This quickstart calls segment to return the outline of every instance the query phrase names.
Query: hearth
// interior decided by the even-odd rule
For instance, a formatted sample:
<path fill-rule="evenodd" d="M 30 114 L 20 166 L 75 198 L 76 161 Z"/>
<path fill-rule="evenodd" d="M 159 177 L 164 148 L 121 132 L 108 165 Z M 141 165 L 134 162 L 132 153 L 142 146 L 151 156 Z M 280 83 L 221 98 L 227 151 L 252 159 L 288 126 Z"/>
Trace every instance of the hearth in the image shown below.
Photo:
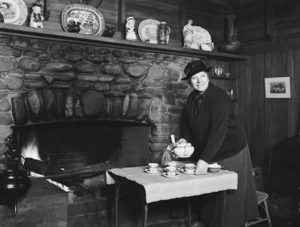
<path fill-rule="evenodd" d="M 76 223 L 81 215 L 87 216 L 91 214 L 101 216 L 106 216 L 103 220 L 109 220 L 107 216 L 111 211 L 111 194 L 113 190 L 109 189 L 105 184 L 105 171 L 111 168 L 118 167 L 144 165 L 148 162 L 150 157 L 149 144 L 150 129 L 149 125 L 116 121 L 76 121 L 72 122 L 60 122 L 17 127 L 13 127 L 14 133 L 18 139 L 18 144 L 17 148 L 25 161 L 25 167 L 28 167 L 26 162 L 30 161 L 30 165 L 36 165 L 35 161 L 40 159 L 46 165 L 52 168 L 45 177 L 41 176 L 29 176 L 32 183 L 30 191 L 17 205 L 19 212 L 14 219 L 8 215 L 3 222 L 10 223 L 18 223 L 24 216 L 30 214 L 23 209 L 25 205 L 23 201 L 36 201 L 34 191 L 47 191 L 47 193 L 38 197 L 43 203 L 51 203 L 48 198 L 56 197 L 60 197 L 66 202 L 60 205 L 67 210 L 61 212 L 68 215 L 60 216 L 62 222 L 62 226 L 73 226 L 68 223 Z M 65 188 L 65 192 L 59 190 L 57 186 L 47 186 L 46 177 L 70 187 Z M 28 209 L 32 209 L 33 214 L 38 212 L 38 204 L 30 202 Z M 57 171 L 57 169 L 64 169 L 64 172 Z M 90 209 L 81 208 L 88 206 Z M 41 167 L 45 171 L 45 166 Z M 28 153 L 31 155 L 27 158 Z"/>
<path fill-rule="evenodd" d="M 150 158 L 149 149 L 149 141 L 150 127 L 144 124 L 128 123 L 113 121 L 77 121 L 73 122 L 65 122 L 35 125 L 31 126 L 15 127 L 14 129 L 18 135 L 19 141 L 18 145 L 23 154 L 28 150 L 37 149 L 40 159 L 50 164 L 67 170 L 74 169 L 79 169 L 85 166 L 100 163 L 104 163 L 109 164 L 109 167 L 128 166 L 133 166 L 146 164 Z"/>

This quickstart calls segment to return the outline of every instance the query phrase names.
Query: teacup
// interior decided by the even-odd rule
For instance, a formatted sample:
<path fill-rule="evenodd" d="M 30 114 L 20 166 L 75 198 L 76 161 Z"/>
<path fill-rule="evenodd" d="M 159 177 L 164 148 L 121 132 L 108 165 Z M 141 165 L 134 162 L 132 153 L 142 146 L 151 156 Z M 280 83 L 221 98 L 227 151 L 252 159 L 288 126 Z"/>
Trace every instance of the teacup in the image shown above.
<path fill-rule="evenodd" d="M 170 167 L 176 167 L 177 165 L 177 163 L 173 161 L 172 162 L 168 162 L 167 165 Z"/>
<path fill-rule="evenodd" d="M 169 166 L 165 168 L 166 174 L 166 175 L 171 176 L 175 176 L 176 174 L 176 167 L 173 167 Z"/>
<path fill-rule="evenodd" d="M 152 173 L 154 173 L 158 172 L 158 163 L 148 163 L 148 171 Z"/>
<path fill-rule="evenodd" d="M 192 163 L 188 163 L 184 165 L 184 169 L 186 173 L 194 173 L 196 168 L 196 165 Z"/>

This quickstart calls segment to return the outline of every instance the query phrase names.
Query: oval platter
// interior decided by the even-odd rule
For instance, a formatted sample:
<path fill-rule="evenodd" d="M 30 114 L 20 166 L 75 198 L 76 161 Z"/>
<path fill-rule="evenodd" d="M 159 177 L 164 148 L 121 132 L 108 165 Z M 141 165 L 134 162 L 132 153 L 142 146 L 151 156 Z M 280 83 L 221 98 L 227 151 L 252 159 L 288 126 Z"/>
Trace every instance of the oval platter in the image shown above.
<path fill-rule="evenodd" d="M 2 14 L 4 18 L 4 23 L 11 24 L 20 25 L 24 24 L 27 19 L 28 13 L 28 11 L 26 5 L 23 0 L 1 0 L 0 5 L 0 11 Z"/>
<path fill-rule="evenodd" d="M 144 20 L 139 24 L 138 31 L 139 36 L 142 42 L 147 42 L 155 44 L 159 43 L 158 42 L 158 27 L 160 23 L 159 21 L 152 19 L 148 19 Z"/>
<path fill-rule="evenodd" d="M 105 21 L 103 16 L 101 12 L 97 9 L 91 6 L 82 4 L 73 4 L 66 6 L 63 10 L 61 16 L 61 20 L 62 26 L 65 31 L 68 31 L 68 24 L 71 22 L 80 22 L 80 28 L 79 34 L 93 35 L 97 35 L 101 36 L 103 33 L 105 29 Z"/>

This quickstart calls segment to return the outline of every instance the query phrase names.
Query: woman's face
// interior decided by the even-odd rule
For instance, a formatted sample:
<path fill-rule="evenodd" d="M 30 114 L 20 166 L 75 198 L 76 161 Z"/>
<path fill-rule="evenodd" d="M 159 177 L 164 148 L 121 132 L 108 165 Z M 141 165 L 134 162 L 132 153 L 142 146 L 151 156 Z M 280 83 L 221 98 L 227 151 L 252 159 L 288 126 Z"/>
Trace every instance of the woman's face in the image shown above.
<path fill-rule="evenodd" d="M 199 91 L 202 92 L 206 91 L 207 88 L 209 84 L 209 80 L 208 73 L 202 71 L 194 75 L 190 78 L 190 82 L 192 86 L 194 89 Z"/>

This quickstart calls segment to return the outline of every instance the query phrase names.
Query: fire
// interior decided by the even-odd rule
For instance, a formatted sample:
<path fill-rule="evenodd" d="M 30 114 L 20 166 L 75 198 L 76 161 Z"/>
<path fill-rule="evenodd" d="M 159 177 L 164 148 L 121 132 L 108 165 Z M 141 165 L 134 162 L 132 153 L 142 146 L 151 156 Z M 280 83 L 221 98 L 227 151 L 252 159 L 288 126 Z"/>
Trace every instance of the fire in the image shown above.
<path fill-rule="evenodd" d="M 40 160 L 42 160 L 39 154 L 36 140 L 35 139 L 33 140 L 27 144 L 27 146 L 22 148 L 21 154 L 24 159 L 22 159 L 22 164 L 24 164 L 25 160 L 25 158 L 30 158 L 38 160 L 42 161 Z"/>
<path fill-rule="evenodd" d="M 24 166 L 25 159 L 27 158 L 31 158 L 37 160 L 42 161 L 42 160 L 39 154 L 36 137 L 34 136 L 30 142 L 25 146 L 23 147 L 21 151 L 22 159 L 21 161 Z M 70 192 L 71 191 L 70 188 L 62 184 L 56 182 L 50 179 L 45 179 L 52 184 L 53 184 L 60 188 L 66 192 Z M 30 171 L 30 175 L 33 177 L 44 177 L 44 175 L 39 174 L 32 171 Z"/>

